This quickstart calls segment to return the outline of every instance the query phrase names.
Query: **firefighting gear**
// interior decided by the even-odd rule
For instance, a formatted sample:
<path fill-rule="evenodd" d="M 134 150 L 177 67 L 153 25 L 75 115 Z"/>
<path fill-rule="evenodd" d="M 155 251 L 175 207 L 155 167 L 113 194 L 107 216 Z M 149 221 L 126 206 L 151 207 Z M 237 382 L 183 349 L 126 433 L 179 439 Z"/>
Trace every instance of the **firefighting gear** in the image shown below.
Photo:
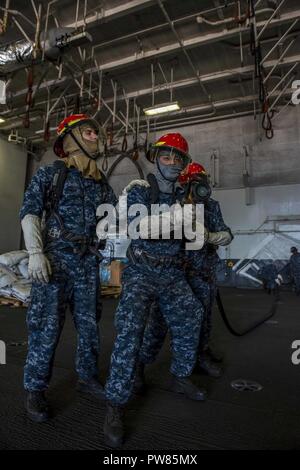
<path fill-rule="evenodd" d="M 84 155 L 89 158 L 94 159 L 98 158 L 103 152 L 106 139 L 105 133 L 101 126 L 96 121 L 85 114 L 74 114 L 64 119 L 59 125 L 57 129 L 58 137 L 54 145 L 54 151 L 59 157 L 63 158 L 67 157 L 69 151 L 74 152 L 80 150 L 82 155 Z M 97 141 L 92 143 L 86 139 L 84 139 L 82 134 L 84 130 L 89 128 L 92 128 L 97 133 L 98 137 Z M 66 139 L 67 136 L 71 137 L 71 139 Z M 65 148 L 65 139 L 67 143 Z"/>
<path fill-rule="evenodd" d="M 209 199 L 211 196 L 211 187 L 208 181 L 208 179 L 206 175 L 200 175 L 194 180 L 190 182 L 188 186 L 189 186 L 188 193 L 189 193 L 191 198 L 194 203 L 206 203 Z"/>
<path fill-rule="evenodd" d="M 193 207 L 185 208 L 178 203 L 171 206 L 170 210 L 147 216 L 142 218 L 139 225 L 140 231 L 140 236 L 142 239 L 157 238 L 167 238 L 171 236 L 171 232 L 176 233 L 184 234 L 184 236 L 187 241 L 191 241 L 195 244 L 193 248 L 198 250 L 201 249 L 208 237 L 208 233 L 203 224 L 202 218 L 197 219 L 196 211 L 192 211 Z"/>
<path fill-rule="evenodd" d="M 181 191 L 183 198 L 186 202 L 201 203 L 205 204 L 211 196 L 211 187 L 209 181 L 208 176 L 203 166 L 195 162 L 191 162 L 186 168 L 180 175 L 178 180 L 183 190 Z"/>
<path fill-rule="evenodd" d="M 217 246 L 225 246 L 231 243 L 233 237 L 232 236 L 231 231 L 227 230 L 225 231 L 213 232 L 209 232 L 207 242 L 210 244 Z"/>
<path fill-rule="evenodd" d="M 116 205 L 116 199 L 112 190 L 106 183 L 89 178 L 84 178 L 78 170 L 73 168 L 68 169 L 61 160 L 62 168 L 52 165 L 41 167 L 33 178 L 25 193 L 23 205 L 20 213 L 21 221 L 29 214 L 40 219 L 45 211 L 45 226 L 43 233 L 44 253 L 51 264 L 52 274 L 49 283 L 34 282 L 32 286 L 31 299 L 27 314 L 27 322 L 29 333 L 29 344 L 24 376 L 24 388 L 29 391 L 43 391 L 47 389 L 52 374 L 53 360 L 58 341 L 63 327 L 66 308 L 70 306 L 78 336 L 76 370 L 82 382 L 90 382 L 98 376 L 97 362 L 99 350 L 98 322 L 101 314 L 101 305 L 99 299 L 100 286 L 99 277 L 99 261 L 92 250 L 96 234 L 97 217 L 96 212 L 99 205 L 105 202 Z"/>
<path fill-rule="evenodd" d="M 43 253 L 43 245 L 41 227 L 41 219 L 35 215 L 27 214 L 22 220 L 21 224 L 24 236 L 25 245 L 27 250 L 29 254 L 28 273 L 31 279 L 35 281 L 43 282 L 47 283 L 51 274 L 51 266 L 47 258 Z"/>
<path fill-rule="evenodd" d="M 145 239 L 140 238 L 131 240 L 131 250 L 143 252 L 146 256 L 137 259 L 135 263 L 130 262 L 123 272 L 123 285 L 121 298 L 116 312 L 115 323 L 117 334 L 111 359 L 110 373 L 105 387 L 106 397 L 108 401 L 116 405 L 121 405 L 127 403 L 134 389 L 135 372 L 143 337 L 144 330 L 149 314 L 149 306 L 154 302 L 158 303 L 163 316 L 168 325 L 172 338 L 173 359 L 171 369 L 172 374 L 178 377 L 188 377 L 194 368 L 201 325 L 202 311 L 202 305 L 195 298 L 185 279 L 183 268 L 170 260 L 177 259 L 181 250 L 181 240 L 175 239 Z M 150 211 L 151 203 L 151 190 L 142 186 L 135 186 L 128 192 L 127 203 L 129 208 L 135 203 L 144 204 Z M 159 193 L 158 203 L 171 205 L 175 203 L 175 195 Z M 152 262 L 148 263 L 149 257 L 154 258 L 168 257 L 170 262 L 164 264 Z M 135 216 L 130 216 L 128 221 L 134 220 Z"/>
<path fill-rule="evenodd" d="M 134 180 L 133 180 L 122 190 L 122 194 L 125 195 L 134 187 L 138 185 L 143 186 L 149 189 L 150 185 L 146 180 L 142 180 L 136 179 Z"/>
<path fill-rule="evenodd" d="M 199 342 L 198 357 L 207 350 L 211 333 L 212 323 L 212 309 L 215 298 L 216 290 L 216 269 L 219 259 L 215 247 L 210 244 L 206 243 L 200 251 L 182 251 L 185 267 L 185 273 L 188 283 L 197 299 L 200 301 L 204 308 L 204 314 L 201 325 L 201 331 L 199 337 Z M 159 310 L 158 304 L 153 304 L 147 325 L 144 333 L 143 342 L 139 355 L 139 360 L 141 363 L 148 364 L 154 361 L 163 343 L 168 328 Z M 218 202 L 210 198 L 206 205 L 204 213 L 205 226 L 214 233 L 226 231 L 231 232 L 224 222 Z"/>
<path fill-rule="evenodd" d="M 77 168 L 80 172 L 84 178 L 92 178 L 98 182 L 101 178 L 101 173 L 99 169 L 95 160 L 84 155 L 71 135 L 67 134 L 64 139 L 63 144 L 64 152 L 68 155 L 64 160 L 65 165 L 69 168 Z M 96 155 L 98 151 L 98 141 L 89 141 L 85 139 L 81 136 L 83 125 L 73 130 L 73 134 L 90 155 Z"/>
<path fill-rule="evenodd" d="M 180 176 L 179 181 L 182 185 L 187 183 L 192 180 L 194 176 L 205 175 L 207 174 L 205 168 L 200 164 L 196 162 L 190 162 Z"/>
<path fill-rule="evenodd" d="M 189 147 L 187 142 L 185 138 L 179 133 L 168 133 L 159 138 L 150 148 L 146 155 L 148 160 L 152 163 L 154 163 L 160 150 L 166 150 L 170 152 L 176 153 L 180 157 L 183 162 L 183 169 L 191 160 L 189 153 Z"/>

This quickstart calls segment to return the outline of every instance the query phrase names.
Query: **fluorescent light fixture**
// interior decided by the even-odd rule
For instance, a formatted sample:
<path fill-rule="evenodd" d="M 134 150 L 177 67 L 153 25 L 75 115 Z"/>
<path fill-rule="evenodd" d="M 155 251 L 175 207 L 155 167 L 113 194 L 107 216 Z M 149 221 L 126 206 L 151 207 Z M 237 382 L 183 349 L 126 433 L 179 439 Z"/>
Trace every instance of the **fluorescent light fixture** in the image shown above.
<path fill-rule="evenodd" d="M 143 109 L 144 113 L 148 116 L 152 116 L 157 115 L 179 110 L 180 108 L 178 102 L 171 102 L 167 103 L 156 105 L 152 107 Z"/>
<path fill-rule="evenodd" d="M 5 122 L 5 119 L 1 117 L 0 118 L 0 124 Z"/>

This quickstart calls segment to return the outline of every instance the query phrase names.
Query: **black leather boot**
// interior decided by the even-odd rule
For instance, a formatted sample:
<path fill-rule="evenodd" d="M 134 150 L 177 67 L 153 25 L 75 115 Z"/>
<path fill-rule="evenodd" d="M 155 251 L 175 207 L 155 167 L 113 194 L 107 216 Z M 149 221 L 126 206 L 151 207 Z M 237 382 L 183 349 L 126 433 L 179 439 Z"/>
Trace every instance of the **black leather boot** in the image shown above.
<path fill-rule="evenodd" d="M 119 447 L 123 444 L 124 436 L 123 416 L 124 412 L 122 407 L 108 403 L 107 404 L 107 412 L 104 421 L 104 437 L 106 445 L 115 448 Z"/>
<path fill-rule="evenodd" d="M 218 351 L 213 347 L 210 345 L 205 349 L 202 350 L 206 352 L 207 352 L 210 357 L 211 358 L 213 362 L 220 363 L 224 362 L 223 361 L 223 354 L 219 351 Z"/>
<path fill-rule="evenodd" d="M 145 369 L 145 364 L 139 362 L 137 365 L 136 369 L 135 380 L 134 384 L 133 393 L 137 395 L 142 395 L 145 393 L 146 389 L 146 384 L 144 371 Z"/>
<path fill-rule="evenodd" d="M 198 358 L 198 368 L 200 372 L 204 373 L 209 376 L 215 378 L 219 378 L 222 376 L 223 372 L 222 366 L 218 363 L 214 361 L 213 360 L 211 356 L 207 351 L 202 351 L 204 352 L 201 352 Z"/>
<path fill-rule="evenodd" d="M 47 421 L 49 418 L 49 407 L 44 392 L 36 391 L 29 392 L 28 391 L 26 395 L 25 402 L 25 406 L 29 419 L 35 422 L 41 423 Z"/>
<path fill-rule="evenodd" d="M 104 399 L 105 393 L 104 394 L 104 389 L 102 385 L 96 378 L 93 378 L 88 381 L 85 381 L 79 380 L 76 388 L 79 392 L 86 393 L 90 394 L 98 398 Z"/>
<path fill-rule="evenodd" d="M 172 381 L 171 390 L 177 393 L 179 393 L 183 394 L 188 398 L 192 400 L 200 401 L 204 401 L 207 397 L 207 393 L 205 389 L 200 389 L 194 384 L 193 383 L 189 377 L 182 377 L 184 378 L 174 376 Z"/>

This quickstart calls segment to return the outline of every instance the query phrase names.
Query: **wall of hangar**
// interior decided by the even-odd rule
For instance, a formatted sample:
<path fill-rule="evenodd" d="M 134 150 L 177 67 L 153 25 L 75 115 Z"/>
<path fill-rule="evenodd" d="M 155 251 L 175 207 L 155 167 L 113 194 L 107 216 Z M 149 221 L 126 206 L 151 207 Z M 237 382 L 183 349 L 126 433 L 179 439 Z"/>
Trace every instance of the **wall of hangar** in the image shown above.
<path fill-rule="evenodd" d="M 1 220 L 0 241 L 0 253 L 16 250 L 20 248 L 21 240 L 21 227 L 19 219 L 19 211 L 22 203 L 24 191 L 27 165 L 27 153 L 25 149 L 10 143 L 1 138 L 0 141 L 0 216 Z"/>

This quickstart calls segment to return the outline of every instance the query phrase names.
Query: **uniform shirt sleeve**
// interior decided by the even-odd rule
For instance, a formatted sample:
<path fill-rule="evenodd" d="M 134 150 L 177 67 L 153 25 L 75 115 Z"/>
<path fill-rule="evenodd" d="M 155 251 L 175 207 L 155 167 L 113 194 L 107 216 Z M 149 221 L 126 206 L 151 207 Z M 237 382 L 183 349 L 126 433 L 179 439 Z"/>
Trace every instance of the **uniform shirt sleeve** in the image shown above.
<path fill-rule="evenodd" d="M 45 207 L 45 196 L 50 184 L 51 180 L 50 171 L 45 167 L 41 167 L 33 177 L 28 187 L 25 192 L 24 197 L 23 203 L 22 207 L 20 211 L 20 217 L 21 221 L 27 214 L 35 215 L 41 218 Z"/>
<path fill-rule="evenodd" d="M 141 186 L 134 186 L 127 194 L 127 206 L 128 210 L 133 204 L 141 204 L 146 206 L 149 212 L 150 204 L 149 189 Z M 135 216 L 128 216 L 128 224 L 138 216 L 138 212 Z"/>

